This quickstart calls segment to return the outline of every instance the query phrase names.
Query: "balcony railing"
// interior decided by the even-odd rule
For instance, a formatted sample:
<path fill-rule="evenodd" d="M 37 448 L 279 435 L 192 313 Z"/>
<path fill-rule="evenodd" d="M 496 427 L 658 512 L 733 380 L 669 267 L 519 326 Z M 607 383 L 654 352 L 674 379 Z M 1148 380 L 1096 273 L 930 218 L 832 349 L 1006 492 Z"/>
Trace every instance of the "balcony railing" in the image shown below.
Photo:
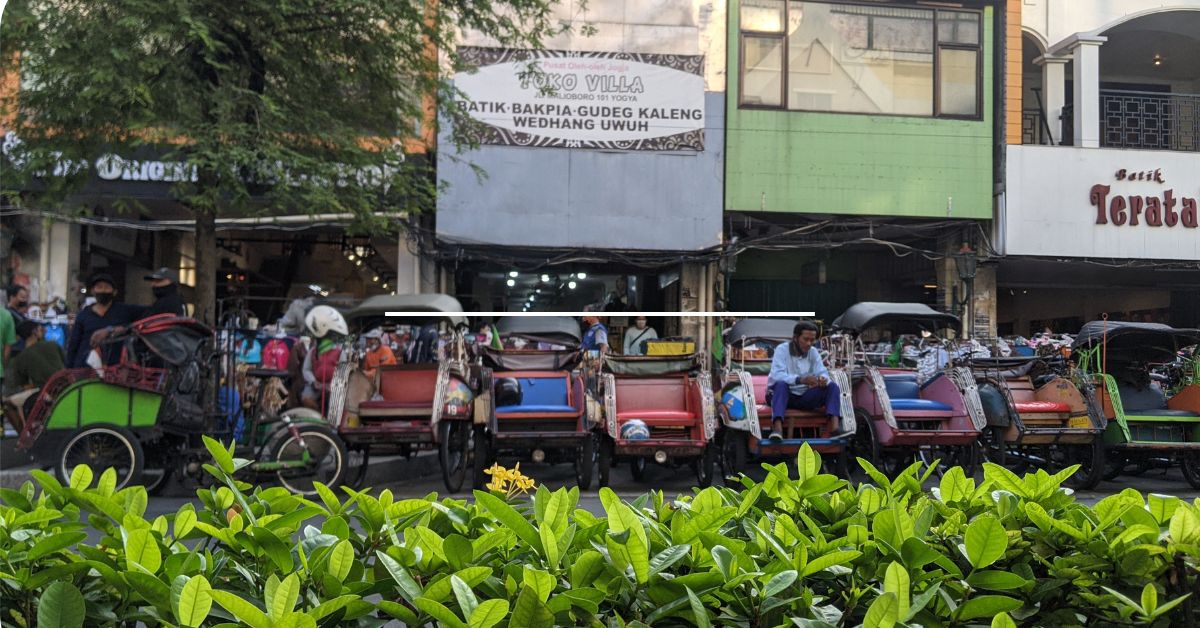
<path fill-rule="evenodd" d="M 1200 152 L 1200 94 L 1177 94 L 1116 90 L 1100 90 L 1101 145 L 1105 147 Z M 1073 107 L 1069 104 L 1062 109 L 1063 144 L 1073 144 Z"/>
<path fill-rule="evenodd" d="M 1124 148 L 1142 148 L 1156 150 L 1200 151 L 1200 94 L 1168 94 L 1144 92 L 1101 90 L 1102 143 L 1106 146 Z"/>

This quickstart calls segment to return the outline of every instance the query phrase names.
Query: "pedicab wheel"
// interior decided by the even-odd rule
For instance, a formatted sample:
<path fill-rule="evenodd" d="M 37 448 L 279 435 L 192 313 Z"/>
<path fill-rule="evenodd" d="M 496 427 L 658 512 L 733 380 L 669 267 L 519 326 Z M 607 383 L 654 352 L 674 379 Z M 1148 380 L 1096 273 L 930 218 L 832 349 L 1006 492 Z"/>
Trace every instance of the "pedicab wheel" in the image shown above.
<path fill-rule="evenodd" d="M 369 444 L 347 449 L 347 477 L 346 484 L 352 488 L 357 489 L 361 489 L 364 484 L 369 465 L 370 448 Z"/>
<path fill-rule="evenodd" d="M 303 466 L 294 466 L 275 471 L 275 476 L 279 483 L 293 493 L 309 496 L 316 494 L 315 484 L 319 482 L 334 489 L 346 480 L 347 451 L 343 442 L 331 428 L 321 423 L 295 423 L 296 434 L 286 428 L 278 431 L 270 448 L 270 461 L 295 464 L 302 460 L 307 447 L 310 462 Z"/>
<path fill-rule="evenodd" d="M 721 453 L 719 462 L 723 478 L 727 484 L 732 483 L 737 476 L 745 470 L 747 455 L 747 434 L 739 430 L 724 429 L 718 437 Z"/>
<path fill-rule="evenodd" d="M 1095 488 L 1101 480 L 1105 471 L 1105 450 L 1103 441 L 1099 438 L 1089 444 L 1066 447 L 1067 466 L 1078 463 L 1080 467 L 1073 476 L 1066 481 L 1069 486 L 1078 490 L 1089 490 Z M 1200 484 L 1193 483 L 1194 487 L 1200 488 Z M 1200 482 L 1200 475 L 1196 478 Z"/>
<path fill-rule="evenodd" d="M 645 458 L 641 457 L 636 457 L 631 460 L 631 473 L 635 481 L 642 482 L 645 478 L 647 464 Z"/>
<path fill-rule="evenodd" d="M 439 462 L 445 486 L 449 492 L 456 493 L 460 491 L 469 473 L 473 473 L 474 469 L 470 455 L 470 443 L 473 426 L 462 421 L 442 419 L 438 426 L 438 438 L 439 442 L 438 453 Z"/>
<path fill-rule="evenodd" d="M 594 470 L 597 460 L 597 450 L 596 443 L 597 437 L 595 433 L 589 433 L 588 437 L 582 442 L 577 452 L 575 463 L 575 473 L 578 486 L 580 490 L 589 490 L 591 486 L 593 478 Z"/>
<path fill-rule="evenodd" d="M 485 425 L 473 425 L 473 488 L 482 489 L 488 482 L 488 477 L 486 471 L 492 464 L 490 442 Z"/>
<path fill-rule="evenodd" d="M 1007 428 L 1000 426 L 989 426 L 985 428 L 980 437 L 983 457 L 984 460 L 1001 466 L 1005 466 L 1007 458 L 1007 447 L 1004 437 Z"/>
<path fill-rule="evenodd" d="M 1102 479 L 1106 481 L 1111 481 L 1122 475 L 1127 465 L 1127 461 L 1123 455 L 1116 453 L 1108 453 L 1106 457 L 1103 468 L 1104 468 Z"/>
<path fill-rule="evenodd" d="M 58 462 L 55 468 L 56 475 L 62 484 L 68 484 L 73 470 L 77 465 L 86 464 L 92 469 L 94 477 L 98 478 L 108 469 L 113 469 L 116 475 L 116 490 L 141 482 L 144 454 L 140 442 L 131 432 L 118 426 L 102 424 L 89 426 L 78 430 L 65 440 L 59 449 Z"/>
<path fill-rule="evenodd" d="M 973 477 L 978 466 L 979 448 L 977 441 L 967 445 L 951 446 L 934 446 L 919 449 L 916 458 L 928 466 L 933 466 L 937 462 L 934 472 L 935 476 L 940 477 L 952 467 L 961 467 L 966 477 Z"/>
<path fill-rule="evenodd" d="M 1191 452 L 1187 452 L 1180 455 L 1180 465 L 1182 474 L 1189 485 L 1196 489 L 1200 489 L 1200 454 Z"/>
<path fill-rule="evenodd" d="M 174 468 L 168 460 L 160 460 L 156 461 L 147 459 L 144 465 L 142 473 L 142 483 L 149 495 L 159 495 L 164 490 L 173 474 Z"/>
<path fill-rule="evenodd" d="M 692 464 L 696 474 L 698 487 L 704 488 L 712 486 L 717 456 L 716 452 L 717 446 L 714 442 L 706 445 L 701 456 L 693 461 Z"/>
<path fill-rule="evenodd" d="M 848 463 L 854 462 L 855 459 L 860 458 L 867 461 L 877 468 L 880 468 L 881 460 L 881 450 L 872 417 L 863 409 L 855 409 L 856 431 L 850 442 L 848 450 Z M 879 469 L 886 473 L 885 469 Z"/>
<path fill-rule="evenodd" d="M 598 457 L 598 486 L 602 488 L 610 485 L 610 473 L 613 465 L 614 451 L 614 444 L 612 440 L 605 435 L 600 435 L 600 439 Z"/>

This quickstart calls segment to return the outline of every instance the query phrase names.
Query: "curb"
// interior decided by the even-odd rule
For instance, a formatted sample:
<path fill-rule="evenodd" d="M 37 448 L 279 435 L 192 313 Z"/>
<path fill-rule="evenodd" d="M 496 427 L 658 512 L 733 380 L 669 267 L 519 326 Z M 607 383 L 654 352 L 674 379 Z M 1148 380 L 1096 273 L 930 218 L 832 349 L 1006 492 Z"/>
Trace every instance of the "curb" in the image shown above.
<path fill-rule="evenodd" d="M 432 451 L 422 451 L 408 458 L 400 456 L 382 456 L 370 460 L 363 484 L 364 488 L 374 487 L 394 482 L 440 474 L 440 469 L 436 452 Z M 0 488 L 17 489 L 26 481 L 32 480 L 31 471 L 39 467 L 28 463 L 18 467 L 0 469 Z M 195 495 L 178 483 L 177 479 L 172 479 L 171 484 L 163 490 L 161 496 L 191 497 Z M 5 460 L 11 460 L 6 454 Z"/>

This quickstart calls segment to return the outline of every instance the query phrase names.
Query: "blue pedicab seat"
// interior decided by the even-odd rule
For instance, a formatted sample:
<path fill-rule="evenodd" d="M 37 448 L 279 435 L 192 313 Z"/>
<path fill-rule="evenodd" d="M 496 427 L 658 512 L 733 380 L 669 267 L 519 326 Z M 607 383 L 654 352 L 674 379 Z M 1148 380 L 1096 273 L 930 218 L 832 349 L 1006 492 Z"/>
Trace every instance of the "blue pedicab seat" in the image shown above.
<path fill-rule="evenodd" d="M 577 414 L 579 410 L 568 403 L 569 397 L 568 391 L 569 380 L 566 374 L 560 376 L 546 377 L 515 377 L 519 383 L 521 391 L 521 403 L 517 405 L 496 406 L 496 415 L 523 414 Z"/>
<path fill-rule="evenodd" d="M 915 373 L 905 373 L 901 374 L 885 374 L 884 377 L 886 390 L 893 410 L 904 411 L 950 412 L 954 409 L 945 403 L 920 397 L 920 390 Z"/>

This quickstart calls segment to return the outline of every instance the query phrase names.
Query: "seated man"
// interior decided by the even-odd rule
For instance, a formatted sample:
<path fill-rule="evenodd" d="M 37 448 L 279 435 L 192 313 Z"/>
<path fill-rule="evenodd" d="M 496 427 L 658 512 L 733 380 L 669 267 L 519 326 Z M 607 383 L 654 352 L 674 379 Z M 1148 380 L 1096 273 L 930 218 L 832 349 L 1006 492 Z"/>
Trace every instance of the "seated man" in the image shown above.
<path fill-rule="evenodd" d="M 390 347 L 382 343 L 383 331 L 377 328 L 369 331 L 362 336 L 366 339 L 366 350 L 362 362 L 362 369 L 367 378 L 374 378 L 379 366 L 397 365 L 397 361 Z"/>
<path fill-rule="evenodd" d="M 5 384 L 7 388 L 5 392 L 7 404 L 11 407 L 10 420 L 15 428 L 20 429 L 26 416 L 36 401 L 38 392 L 55 373 L 64 368 L 64 356 L 62 348 L 56 343 L 43 340 L 44 330 L 42 325 L 27 318 L 17 326 L 17 333 L 23 339 L 25 348 L 20 354 L 10 360 Z"/>
<path fill-rule="evenodd" d="M 808 322 L 798 322 L 794 328 L 792 340 L 776 346 L 768 379 L 768 400 L 772 409 L 772 430 L 769 437 L 771 441 L 782 441 L 783 416 L 788 409 L 813 410 L 824 407 L 827 414 L 835 420 L 840 414 L 840 392 L 836 384 L 830 382 L 829 373 L 822 361 L 819 351 L 813 346 L 816 341 L 818 330 L 815 324 Z"/>

